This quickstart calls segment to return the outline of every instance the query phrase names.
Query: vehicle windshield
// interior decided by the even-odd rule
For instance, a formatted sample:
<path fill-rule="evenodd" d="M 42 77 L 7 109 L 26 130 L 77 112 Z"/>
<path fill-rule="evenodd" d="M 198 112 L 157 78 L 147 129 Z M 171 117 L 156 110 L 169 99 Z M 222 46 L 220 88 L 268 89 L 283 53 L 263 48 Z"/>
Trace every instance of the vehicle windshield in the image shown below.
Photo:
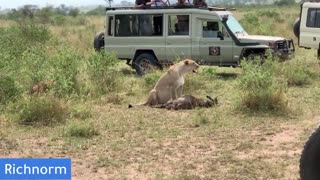
<path fill-rule="evenodd" d="M 247 34 L 247 33 L 243 28 L 241 25 L 234 16 L 230 15 L 228 17 L 227 24 L 230 29 L 235 35 L 242 34 Z"/>

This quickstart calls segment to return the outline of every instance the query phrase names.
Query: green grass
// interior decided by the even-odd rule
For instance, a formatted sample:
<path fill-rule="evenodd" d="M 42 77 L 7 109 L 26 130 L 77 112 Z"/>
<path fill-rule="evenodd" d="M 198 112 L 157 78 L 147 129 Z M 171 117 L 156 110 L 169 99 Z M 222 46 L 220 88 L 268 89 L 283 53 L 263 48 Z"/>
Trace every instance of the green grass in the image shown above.
<path fill-rule="evenodd" d="M 163 109 L 154 109 L 145 107 L 128 109 L 126 105 L 144 102 L 149 92 L 163 72 L 158 71 L 139 78 L 133 70 L 118 61 L 112 53 L 98 54 L 92 51 L 93 33 L 103 30 L 104 17 L 84 17 L 86 24 L 70 17 L 63 19 L 55 19 L 56 23 L 43 25 L 36 24 L 20 25 L 6 21 L 0 25 L 0 64 L 1 76 L 0 97 L 2 105 L 0 109 L 0 157 L 71 157 L 73 164 L 73 177 L 81 179 L 239 179 L 298 179 L 298 160 L 305 140 L 318 124 L 320 111 L 320 68 L 317 63 L 315 50 L 297 49 L 295 58 L 289 61 L 280 63 L 272 62 L 259 66 L 249 63 L 242 68 L 200 67 L 199 73 L 186 76 L 183 94 L 190 94 L 203 98 L 207 95 L 213 97 L 218 96 L 219 103 L 216 107 L 186 111 L 170 111 Z M 269 7 L 250 9 L 240 9 L 235 15 L 243 20 L 245 28 L 251 33 L 271 34 L 294 38 L 291 29 L 292 22 L 298 14 L 299 7 Z M 30 95 L 30 88 L 39 82 L 52 79 L 53 83 L 48 92 L 38 95 Z M 255 104 L 252 109 L 250 104 Z"/>
<path fill-rule="evenodd" d="M 16 116 L 15 121 L 19 124 L 26 125 L 45 126 L 49 126 L 57 124 L 55 123 L 60 123 L 65 122 L 66 115 L 68 111 L 66 106 L 63 102 L 58 99 L 48 96 L 34 96 L 32 97 L 24 97 L 17 101 L 12 104 L 11 111 Z"/>
<path fill-rule="evenodd" d="M 99 134 L 97 130 L 93 127 L 93 125 L 89 123 L 89 124 L 85 122 L 71 122 L 67 127 L 64 134 L 67 137 L 72 137 L 85 138 L 89 138 Z"/>

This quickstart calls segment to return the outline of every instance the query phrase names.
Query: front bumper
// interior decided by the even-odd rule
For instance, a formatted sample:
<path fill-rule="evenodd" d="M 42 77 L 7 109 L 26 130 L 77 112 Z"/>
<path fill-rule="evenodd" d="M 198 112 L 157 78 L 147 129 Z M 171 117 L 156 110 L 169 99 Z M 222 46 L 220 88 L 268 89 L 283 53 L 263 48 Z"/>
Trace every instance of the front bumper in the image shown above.
<path fill-rule="evenodd" d="M 295 48 L 294 44 L 293 39 L 287 39 L 289 40 L 278 41 L 276 42 L 276 46 L 274 50 L 274 51 L 278 56 L 281 59 L 290 59 L 294 57 Z"/>

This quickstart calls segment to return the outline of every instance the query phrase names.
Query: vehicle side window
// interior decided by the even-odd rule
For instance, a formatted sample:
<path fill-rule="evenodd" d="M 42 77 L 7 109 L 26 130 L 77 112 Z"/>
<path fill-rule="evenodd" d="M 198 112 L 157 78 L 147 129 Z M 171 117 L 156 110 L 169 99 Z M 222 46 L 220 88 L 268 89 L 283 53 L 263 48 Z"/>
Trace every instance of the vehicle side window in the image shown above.
<path fill-rule="evenodd" d="M 113 36 L 114 32 L 113 34 L 114 30 L 114 26 L 113 17 L 111 17 L 113 16 L 109 17 L 108 24 L 108 34 L 109 36 Z"/>
<path fill-rule="evenodd" d="M 161 14 L 154 15 L 150 14 L 144 14 L 140 15 L 116 15 L 115 18 L 115 36 L 156 36 L 163 35 L 163 15 Z"/>
<path fill-rule="evenodd" d="M 202 36 L 208 38 L 216 38 L 218 37 L 218 33 L 220 29 L 219 27 L 219 23 L 215 21 L 203 21 L 202 26 Z"/>
<path fill-rule="evenodd" d="M 135 31 L 135 24 L 137 17 L 137 15 L 116 15 L 115 18 L 115 36 L 138 36 L 137 31 Z"/>
<path fill-rule="evenodd" d="M 320 9 L 316 8 L 310 8 L 309 10 L 308 8 L 307 20 L 306 25 L 307 27 L 311 27 L 320 28 Z"/>
<path fill-rule="evenodd" d="M 189 35 L 189 15 L 169 15 L 168 28 L 168 35 Z"/>

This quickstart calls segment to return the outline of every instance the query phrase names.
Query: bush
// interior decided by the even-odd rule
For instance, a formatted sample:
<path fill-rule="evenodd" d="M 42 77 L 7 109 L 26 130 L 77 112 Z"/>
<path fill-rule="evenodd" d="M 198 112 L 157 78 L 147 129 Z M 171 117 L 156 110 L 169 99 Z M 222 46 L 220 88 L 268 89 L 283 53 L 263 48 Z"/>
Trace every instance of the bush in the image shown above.
<path fill-rule="evenodd" d="M 190 94 L 192 95 L 200 93 L 202 90 L 207 89 L 207 85 L 210 85 L 205 83 L 204 82 L 209 78 L 199 75 L 195 74 L 191 73 L 193 74 L 188 74 L 185 78 L 185 83 L 183 87 L 183 90 L 182 94 Z M 206 93 L 208 93 L 207 91 Z"/>
<path fill-rule="evenodd" d="M 3 104 L 7 103 L 7 102 L 16 98 L 20 93 L 20 92 L 15 82 L 11 77 L 1 74 L 0 75 L 0 105 Z"/>
<path fill-rule="evenodd" d="M 26 98 L 22 99 L 14 104 L 13 107 L 14 105 L 13 113 L 17 114 L 17 118 L 16 120 L 19 124 L 26 125 L 35 125 L 46 126 L 55 125 L 53 124 L 64 122 L 67 113 L 67 109 L 66 108 L 60 100 L 52 97 L 42 96 L 33 96 Z"/>
<path fill-rule="evenodd" d="M 311 71 L 310 68 L 308 68 L 305 62 L 292 62 L 294 61 L 290 62 L 283 68 L 283 73 L 287 80 L 289 86 L 300 86 L 307 85 L 312 83 L 312 77 L 314 76 L 314 72 Z"/>
<path fill-rule="evenodd" d="M 277 78 L 274 71 L 277 67 L 277 63 L 268 58 L 265 63 L 261 65 L 260 61 L 257 60 L 253 61 L 244 61 L 240 63 L 243 68 L 244 73 L 239 79 L 239 87 L 241 91 L 241 105 L 242 105 L 252 110 L 285 110 L 287 107 L 287 103 L 286 94 L 287 86 L 284 82 Z"/>
<path fill-rule="evenodd" d="M 268 35 L 272 35 L 276 34 L 276 29 L 271 27 L 275 26 L 275 22 L 281 23 L 284 22 L 279 12 L 272 10 L 265 10 L 261 11 L 262 10 L 251 13 L 244 14 L 243 18 L 240 21 L 242 25 L 249 33 L 250 34 Z"/>
<path fill-rule="evenodd" d="M 208 68 L 203 68 L 202 72 L 201 70 L 201 75 L 211 78 L 215 78 L 216 77 L 216 73 L 218 73 L 215 71 L 217 70 L 211 67 L 206 67 Z"/>
<path fill-rule="evenodd" d="M 146 74 L 143 76 L 145 85 L 147 88 L 149 92 L 155 85 L 160 78 L 162 73 L 161 71 L 158 71 L 154 72 Z"/>
<path fill-rule="evenodd" d="M 121 74 L 112 69 L 118 62 L 115 55 L 106 52 L 98 53 L 92 51 L 90 54 L 85 56 L 71 48 L 65 42 L 58 39 L 51 35 L 50 31 L 43 26 L 31 24 L 21 24 L 19 25 L 13 25 L 6 28 L 0 28 L 0 69 L 3 74 L 7 74 L 24 92 L 29 92 L 31 87 L 39 82 L 49 80 L 53 82 L 53 86 L 50 88 L 50 92 L 56 96 L 65 98 L 92 95 L 95 97 L 105 94 L 116 89 L 121 85 Z"/>
<path fill-rule="evenodd" d="M 52 21 L 53 23 L 53 25 L 57 25 L 60 26 L 65 25 L 67 21 L 65 16 L 59 15 L 58 15 L 54 17 Z"/>
<path fill-rule="evenodd" d="M 274 5 L 279 6 L 285 6 L 294 5 L 296 3 L 295 0 L 276 0 L 278 1 L 274 1 Z"/>
<path fill-rule="evenodd" d="M 99 134 L 97 130 L 93 127 L 93 125 L 89 123 L 79 122 L 72 122 L 66 129 L 64 133 L 65 136 L 68 137 L 74 137 L 85 138 L 89 138 Z"/>
<path fill-rule="evenodd" d="M 80 83 L 77 79 L 77 77 L 79 73 L 79 67 L 83 60 L 79 54 L 78 56 L 78 53 L 71 49 L 62 45 L 57 50 L 58 51 L 53 55 L 49 57 L 48 56 L 50 64 L 50 68 L 48 69 L 49 79 L 51 79 L 55 82 L 55 86 L 53 88 L 54 94 L 59 97 L 68 97 L 71 95 L 80 95 L 81 84 Z"/>
<path fill-rule="evenodd" d="M 97 53 L 99 52 L 91 52 L 91 53 L 87 61 L 86 61 L 88 69 L 88 74 L 90 78 L 93 83 L 92 85 L 94 86 L 91 90 L 91 95 L 102 95 L 112 91 L 116 89 L 120 84 L 121 73 L 119 73 L 111 69 L 118 63 L 118 61 L 114 54 L 103 52 Z"/>
<path fill-rule="evenodd" d="M 264 15 L 264 17 L 273 19 L 277 22 L 281 23 L 284 22 L 284 18 L 283 20 L 282 17 L 280 13 L 274 10 L 260 10 L 262 11 L 258 11 L 257 14 L 258 15 L 261 17 L 263 17 Z"/>
<path fill-rule="evenodd" d="M 70 116 L 73 118 L 80 119 L 84 120 L 92 117 L 91 108 L 87 106 L 82 106 L 78 105 L 78 106 L 73 107 L 70 113 Z"/>
<path fill-rule="evenodd" d="M 8 28 L 0 28 L 0 53 L 4 53 L 1 55 L 6 55 L 10 56 L 10 59 L 21 56 L 23 52 L 35 46 L 43 45 L 51 38 L 51 34 L 49 30 L 48 30 L 46 26 L 33 24 L 24 23 L 20 23 L 20 24 L 7 27 Z"/>

